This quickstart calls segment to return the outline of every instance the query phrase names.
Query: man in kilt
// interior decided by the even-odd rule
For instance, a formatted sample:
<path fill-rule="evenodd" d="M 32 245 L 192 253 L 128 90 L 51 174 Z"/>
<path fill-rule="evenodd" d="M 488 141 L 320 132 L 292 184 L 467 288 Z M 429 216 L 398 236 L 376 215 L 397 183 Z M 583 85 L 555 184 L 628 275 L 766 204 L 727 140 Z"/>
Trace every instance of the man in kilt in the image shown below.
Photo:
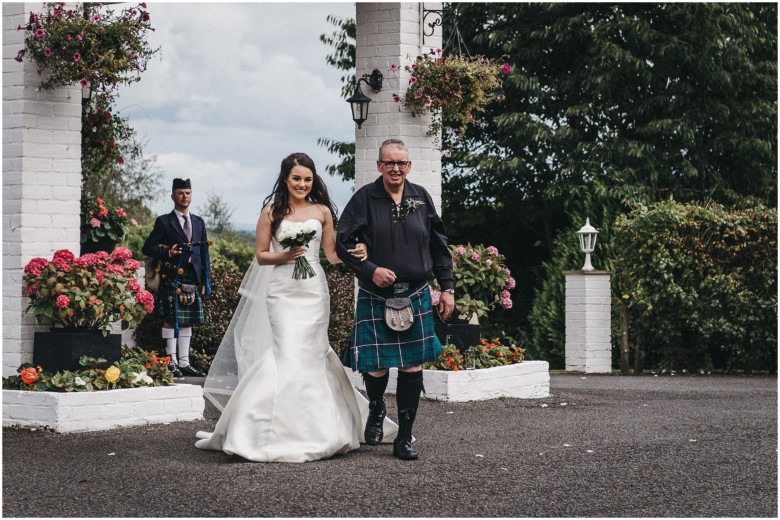
<path fill-rule="evenodd" d="M 192 336 L 192 325 L 204 323 L 203 297 L 210 297 L 210 268 L 208 258 L 208 244 L 206 228 L 203 219 L 190 213 L 189 208 L 191 201 L 191 179 L 173 179 L 171 198 L 174 203 L 174 209 L 171 213 L 157 217 L 152 231 L 142 247 L 142 254 L 160 260 L 161 280 L 155 307 L 162 315 L 165 321 L 162 330 L 167 355 L 171 358 L 170 369 L 175 377 L 191 376 L 204 377 L 203 373 L 189 364 L 190 341 Z"/>
<path fill-rule="evenodd" d="M 436 211 L 429 193 L 422 187 L 405 180 L 411 168 L 407 147 L 400 139 L 389 139 L 380 146 L 377 164 L 381 177 L 357 191 L 348 203 L 339 222 L 337 237 L 338 257 L 356 273 L 359 287 L 353 328 L 349 347 L 342 356 L 344 364 L 362 373 L 369 401 L 369 415 L 365 429 L 366 444 L 377 445 L 383 438 L 382 422 L 386 414 L 384 398 L 390 367 L 398 367 L 397 399 L 399 432 L 394 442 L 393 454 L 403 460 L 416 460 L 419 452 L 412 446 L 412 430 L 423 385 L 422 363 L 437 359 L 443 348 L 434 332 L 432 303 L 427 281 L 433 273 L 442 289 L 438 310 L 443 320 L 454 310 L 454 286 L 451 257 L 443 224 Z M 407 297 L 411 299 L 413 320 L 411 328 L 402 332 L 391 329 L 385 322 L 385 299 Z M 367 243 L 369 256 L 361 261 L 348 252 L 359 242 Z"/>

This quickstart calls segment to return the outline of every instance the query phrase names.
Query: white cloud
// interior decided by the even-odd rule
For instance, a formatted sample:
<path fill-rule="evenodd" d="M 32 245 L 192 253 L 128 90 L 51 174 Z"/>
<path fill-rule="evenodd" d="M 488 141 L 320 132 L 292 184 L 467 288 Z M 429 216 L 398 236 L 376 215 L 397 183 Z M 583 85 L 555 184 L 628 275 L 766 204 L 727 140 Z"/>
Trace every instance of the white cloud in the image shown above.
<path fill-rule="evenodd" d="M 317 138 L 354 139 L 354 127 L 347 104 L 340 96 L 340 71 L 326 64 L 325 55 L 331 50 L 319 41 L 319 34 L 331 34 L 336 28 L 325 20 L 329 13 L 343 18 L 354 17 L 354 3 L 169 3 L 149 5 L 154 29 L 149 42 L 161 48 L 160 59 L 152 59 L 140 82 L 122 89 L 118 106 L 141 136 L 148 138 L 145 154 L 158 156 L 158 165 L 163 171 L 166 191 L 173 177 L 192 178 L 195 209 L 204 202 L 207 191 L 218 193 L 235 209 L 234 221 L 241 226 L 254 226 L 259 205 L 273 186 L 282 159 L 291 152 L 303 151 L 313 157 L 320 173 L 337 160 L 316 144 Z M 351 193 L 351 184 L 326 176 L 325 180 L 339 207 L 343 208 Z M 159 212 L 171 210 L 166 192 L 154 209 Z"/>

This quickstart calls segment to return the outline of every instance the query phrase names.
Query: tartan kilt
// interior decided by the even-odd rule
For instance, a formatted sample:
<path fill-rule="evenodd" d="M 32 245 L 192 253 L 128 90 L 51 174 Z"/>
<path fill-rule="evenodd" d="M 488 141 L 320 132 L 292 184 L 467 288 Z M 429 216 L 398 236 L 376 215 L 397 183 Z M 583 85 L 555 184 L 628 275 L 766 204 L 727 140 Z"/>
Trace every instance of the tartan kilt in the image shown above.
<path fill-rule="evenodd" d="M 434 331 L 433 310 L 429 288 L 427 284 L 421 288 L 405 293 L 397 294 L 392 297 L 407 297 L 411 298 L 414 315 L 414 322 L 411 328 L 402 332 L 393 331 L 385 324 L 385 298 L 373 294 L 359 287 L 350 345 L 342 357 L 343 364 L 358 372 L 373 372 L 384 368 L 417 366 L 427 361 L 433 361 L 443 352 L 442 346 Z"/>
<path fill-rule="evenodd" d="M 180 325 L 204 324 L 205 320 L 202 296 L 200 290 L 195 291 L 196 297 L 194 303 L 188 306 L 183 306 L 179 304 L 175 307 L 174 304 L 178 298 L 175 289 L 170 277 L 162 282 L 155 304 L 155 309 L 158 310 L 167 323 L 174 323 L 176 319 L 176 307 L 178 308 L 178 320 Z M 182 284 L 190 284 L 200 286 L 197 280 L 194 267 L 188 263 L 184 268 L 184 273 L 178 278 Z"/>

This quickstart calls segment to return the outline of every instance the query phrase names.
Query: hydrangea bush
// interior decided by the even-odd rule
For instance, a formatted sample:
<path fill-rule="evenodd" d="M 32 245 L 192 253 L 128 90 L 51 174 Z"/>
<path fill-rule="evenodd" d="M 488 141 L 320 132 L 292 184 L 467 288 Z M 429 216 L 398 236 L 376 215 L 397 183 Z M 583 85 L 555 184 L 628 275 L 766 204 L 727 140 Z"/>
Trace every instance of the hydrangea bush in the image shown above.
<path fill-rule="evenodd" d="M 513 305 L 510 292 L 516 285 L 515 279 L 511 275 L 511 271 L 505 266 L 505 258 L 495 246 L 473 245 L 449 245 L 453 261 L 453 273 L 455 284 L 456 308 L 458 316 L 463 319 L 469 319 L 473 314 L 480 318 L 499 305 L 505 309 L 510 309 Z M 433 279 L 431 291 L 434 305 L 438 303 L 440 289 L 437 282 Z"/>
<path fill-rule="evenodd" d="M 120 207 L 113 207 L 102 199 L 98 198 L 83 198 L 81 202 L 81 243 L 91 242 L 97 242 L 102 238 L 107 237 L 116 242 L 121 241 L 126 235 L 130 225 L 137 225 L 136 221 L 128 216 L 126 212 Z"/>
<path fill-rule="evenodd" d="M 30 299 L 27 311 L 32 310 L 39 323 L 46 319 L 64 328 L 83 328 L 100 330 L 107 335 L 110 323 L 120 321 L 122 329 L 133 327 L 154 308 L 154 296 L 142 288 L 135 278 L 135 272 L 142 266 L 127 248 L 119 247 L 110 254 L 103 251 L 85 254 L 79 257 L 65 249 L 55 252 L 52 259 L 34 258 L 24 267 L 24 288 Z"/>

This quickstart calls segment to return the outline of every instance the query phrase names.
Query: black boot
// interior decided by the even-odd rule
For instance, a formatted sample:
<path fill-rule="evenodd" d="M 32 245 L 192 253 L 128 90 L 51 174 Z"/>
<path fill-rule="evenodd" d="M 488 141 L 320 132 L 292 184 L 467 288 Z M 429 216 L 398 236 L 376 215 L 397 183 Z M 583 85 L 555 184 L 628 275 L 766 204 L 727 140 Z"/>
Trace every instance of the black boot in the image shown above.
<path fill-rule="evenodd" d="M 411 433 L 417 410 L 412 408 L 408 408 L 403 410 L 399 410 L 399 428 L 398 435 L 394 441 L 393 446 L 393 455 L 402 460 L 418 460 L 418 452 L 412 445 L 412 435 Z"/>
<path fill-rule="evenodd" d="M 378 445 L 383 439 L 383 422 L 386 415 L 386 408 L 383 396 L 386 388 L 389 377 L 389 372 L 381 377 L 375 377 L 363 372 L 363 376 L 369 401 L 369 413 L 364 432 L 364 438 L 367 445 Z"/>
<path fill-rule="evenodd" d="M 398 435 L 394 441 L 393 454 L 401 460 L 418 460 L 418 452 L 412 445 L 412 427 L 415 420 L 421 392 L 423 388 L 423 371 L 413 372 L 403 372 L 399 371 L 398 376 L 397 388 L 398 422 L 399 428 Z"/>

